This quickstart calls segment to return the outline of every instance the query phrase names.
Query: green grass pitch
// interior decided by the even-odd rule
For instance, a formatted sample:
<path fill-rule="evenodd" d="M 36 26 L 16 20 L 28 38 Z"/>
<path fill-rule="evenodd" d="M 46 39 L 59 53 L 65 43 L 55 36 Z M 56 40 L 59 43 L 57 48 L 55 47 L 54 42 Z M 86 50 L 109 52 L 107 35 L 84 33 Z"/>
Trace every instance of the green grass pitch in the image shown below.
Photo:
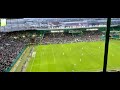
<path fill-rule="evenodd" d="M 102 71 L 103 66 L 104 54 L 104 50 L 105 42 L 103 41 L 99 41 L 95 42 L 82 42 L 78 43 L 60 44 L 42 45 L 34 46 L 34 52 L 36 52 L 36 53 L 35 57 L 32 57 L 29 62 L 26 69 L 26 72 L 85 72 L 98 71 Z M 118 40 L 110 40 L 109 52 L 108 59 L 108 66 L 107 68 L 108 70 L 113 69 L 120 69 L 120 52 L 119 54 L 120 48 L 120 41 Z"/>

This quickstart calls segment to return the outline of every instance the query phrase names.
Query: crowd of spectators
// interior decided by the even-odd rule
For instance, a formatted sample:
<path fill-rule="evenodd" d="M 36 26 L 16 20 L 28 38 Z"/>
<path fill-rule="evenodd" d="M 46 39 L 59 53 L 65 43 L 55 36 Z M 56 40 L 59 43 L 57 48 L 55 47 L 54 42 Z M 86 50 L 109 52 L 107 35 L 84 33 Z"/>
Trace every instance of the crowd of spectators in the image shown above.
<path fill-rule="evenodd" d="M 78 42 L 82 42 L 87 41 L 85 42 L 92 41 L 96 41 L 100 40 L 100 35 L 101 37 L 102 33 L 98 31 L 85 31 L 81 34 L 77 34 L 65 33 L 52 33 L 48 34 L 50 33 L 45 34 L 43 38 L 41 43 L 44 44 L 59 43 L 65 43 Z"/>
<path fill-rule="evenodd" d="M 6 68 L 10 67 L 11 65 L 22 50 L 29 42 L 30 44 L 30 40 L 29 37 L 25 37 L 29 35 L 26 33 L 23 34 L 18 32 L 14 32 L 12 33 L 0 33 L 0 72 L 2 72 L 6 70 Z"/>

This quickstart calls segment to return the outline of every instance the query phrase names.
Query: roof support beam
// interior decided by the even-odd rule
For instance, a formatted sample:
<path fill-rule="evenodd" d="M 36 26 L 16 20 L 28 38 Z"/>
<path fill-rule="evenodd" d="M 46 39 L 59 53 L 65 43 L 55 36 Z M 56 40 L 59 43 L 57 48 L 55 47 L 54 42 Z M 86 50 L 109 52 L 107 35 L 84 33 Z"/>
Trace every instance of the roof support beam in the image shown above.
<path fill-rule="evenodd" d="M 108 53 L 109 42 L 109 38 L 110 28 L 111 22 L 111 18 L 108 18 L 107 21 L 107 29 L 106 33 L 105 46 L 104 59 L 103 72 L 106 72 L 107 70 L 107 65 Z"/>

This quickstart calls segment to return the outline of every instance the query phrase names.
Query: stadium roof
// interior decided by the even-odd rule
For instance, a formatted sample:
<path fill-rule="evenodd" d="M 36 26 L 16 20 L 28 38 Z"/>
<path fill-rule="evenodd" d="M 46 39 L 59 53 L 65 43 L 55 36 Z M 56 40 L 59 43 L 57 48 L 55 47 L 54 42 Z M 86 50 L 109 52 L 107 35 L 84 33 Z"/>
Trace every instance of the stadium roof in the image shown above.
<path fill-rule="evenodd" d="M 47 29 L 49 29 L 50 25 L 51 27 L 50 23 L 55 24 L 52 26 L 56 25 L 61 24 L 59 25 L 68 26 L 78 26 L 82 23 L 86 24 L 87 26 L 84 27 L 88 27 L 87 23 L 88 24 L 92 24 L 94 21 L 94 25 L 96 22 L 96 24 L 100 23 L 101 24 L 106 24 L 107 20 L 106 18 L 23 18 L 15 19 L 17 18 L 11 19 L 12 18 L 8 19 L 7 20 L 7 26 L 3 27 L 0 27 L 0 31 L 6 32 L 9 31 L 7 32 L 12 31 L 27 30 L 33 30 L 38 29 L 36 30 L 44 29 L 42 30 Z M 120 25 L 120 18 L 113 18 L 112 20 L 112 24 L 115 25 Z"/>

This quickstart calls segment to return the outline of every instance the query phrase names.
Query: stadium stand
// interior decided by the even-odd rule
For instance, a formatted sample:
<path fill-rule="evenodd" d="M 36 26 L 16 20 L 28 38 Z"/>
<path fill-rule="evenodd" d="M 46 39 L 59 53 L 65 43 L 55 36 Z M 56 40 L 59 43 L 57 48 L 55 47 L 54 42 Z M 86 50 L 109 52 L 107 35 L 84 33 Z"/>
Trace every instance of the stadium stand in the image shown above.
<path fill-rule="evenodd" d="M 22 36 L 21 38 L 22 34 L 17 33 L 19 32 L 15 32 L 13 33 L 0 33 L 0 37 L 1 35 L 0 40 L 0 72 L 3 72 L 6 68 L 10 67 L 12 63 L 13 63 L 15 59 L 19 54 L 21 51 L 29 41 L 29 38 L 25 38 L 25 40 Z"/>
<path fill-rule="evenodd" d="M 46 44 L 57 43 L 67 43 L 76 42 L 91 41 L 95 41 L 100 40 L 100 35 L 101 37 L 102 33 L 98 31 L 84 31 L 82 35 L 76 34 L 78 35 L 73 35 L 69 33 L 52 33 L 48 34 L 48 33 L 44 35 L 43 39 L 42 40 L 42 44 Z"/>

